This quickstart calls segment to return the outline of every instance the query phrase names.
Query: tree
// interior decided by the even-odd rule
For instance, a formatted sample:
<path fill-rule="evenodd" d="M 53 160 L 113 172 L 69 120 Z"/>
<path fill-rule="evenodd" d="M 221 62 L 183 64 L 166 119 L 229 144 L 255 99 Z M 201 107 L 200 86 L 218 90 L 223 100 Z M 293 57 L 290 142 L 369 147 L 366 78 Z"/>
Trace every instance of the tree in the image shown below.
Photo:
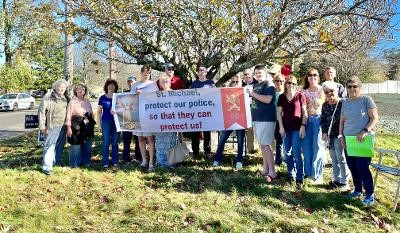
<path fill-rule="evenodd" d="M 4 50 L 0 51 L 5 58 L 5 67 L 2 67 L 3 72 L 9 73 L 9 71 L 14 74 L 15 81 L 22 80 L 27 78 L 26 72 L 14 72 L 17 70 L 29 70 L 26 66 L 30 66 L 29 68 L 32 80 L 28 81 L 26 80 L 22 83 L 17 82 L 12 85 L 17 85 L 21 90 L 36 89 L 47 89 L 56 78 L 62 77 L 62 69 L 60 74 L 60 62 L 63 58 L 62 51 L 62 46 L 55 18 L 53 14 L 56 8 L 54 2 L 48 1 L 40 1 L 40 3 L 35 3 L 35 1 L 23 0 L 2 0 L 1 17 L 1 28 L 0 33 L 3 39 L 1 43 Z M 15 77 L 16 73 L 24 77 Z M 8 82 L 4 79 L 3 85 Z"/>
<path fill-rule="evenodd" d="M 385 50 L 384 53 L 384 58 L 385 58 L 387 62 L 389 67 L 388 68 L 387 75 L 390 80 L 400 80 L 400 49 L 391 49 L 389 50 Z"/>
<path fill-rule="evenodd" d="M 393 14 L 395 2 L 388 0 L 373 0 L 345 1 L 329 0 L 307 1 L 281 0 L 264 1 L 254 0 L 201 0 L 197 1 L 183 0 L 134 1 L 128 0 L 105 1 L 85 0 L 76 0 L 72 7 L 75 13 L 86 20 L 85 24 L 77 25 L 79 33 L 105 41 L 110 35 L 116 42 L 118 47 L 131 56 L 130 62 L 141 64 L 149 63 L 155 68 L 161 70 L 164 62 L 172 62 L 178 68 L 177 72 L 183 76 L 194 76 L 196 63 L 204 63 L 210 70 L 209 77 L 219 76 L 219 84 L 223 83 L 239 71 L 270 60 L 297 57 L 306 52 L 313 51 L 323 52 L 350 48 L 357 40 L 366 45 L 373 45 L 380 34 L 385 33 L 388 26 L 388 21 Z"/>

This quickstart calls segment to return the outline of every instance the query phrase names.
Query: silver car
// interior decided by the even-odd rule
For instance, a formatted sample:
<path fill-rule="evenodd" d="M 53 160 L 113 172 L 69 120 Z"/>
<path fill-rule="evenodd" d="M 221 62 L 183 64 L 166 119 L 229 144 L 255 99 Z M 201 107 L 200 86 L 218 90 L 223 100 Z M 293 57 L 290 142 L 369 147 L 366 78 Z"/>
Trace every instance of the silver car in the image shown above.
<path fill-rule="evenodd" d="M 7 94 L 3 94 L 0 98 L 0 110 L 6 110 L 6 111 L 10 110 L 17 111 L 20 109 L 29 109 L 33 108 L 35 103 L 35 99 L 31 96 L 29 94 L 23 93 L 5 93 Z"/>

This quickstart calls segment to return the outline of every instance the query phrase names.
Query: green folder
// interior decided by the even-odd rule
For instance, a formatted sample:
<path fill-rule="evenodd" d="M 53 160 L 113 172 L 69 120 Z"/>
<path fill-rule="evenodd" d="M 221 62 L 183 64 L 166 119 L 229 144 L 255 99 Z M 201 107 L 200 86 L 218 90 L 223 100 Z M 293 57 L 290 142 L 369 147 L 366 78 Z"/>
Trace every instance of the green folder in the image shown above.
<path fill-rule="evenodd" d="M 348 156 L 361 157 L 373 157 L 374 155 L 374 137 L 370 135 L 367 135 L 362 142 L 358 141 L 356 136 L 345 136 L 346 146 L 346 148 Z"/>

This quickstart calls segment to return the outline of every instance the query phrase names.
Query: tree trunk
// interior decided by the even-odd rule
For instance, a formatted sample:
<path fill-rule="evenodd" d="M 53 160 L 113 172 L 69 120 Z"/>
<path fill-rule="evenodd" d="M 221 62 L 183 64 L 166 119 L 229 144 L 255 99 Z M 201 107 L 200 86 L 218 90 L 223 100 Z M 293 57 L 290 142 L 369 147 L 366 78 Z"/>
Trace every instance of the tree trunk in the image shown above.
<path fill-rule="evenodd" d="M 64 76 L 66 81 L 71 85 L 73 82 L 73 58 L 74 54 L 73 49 L 73 36 L 68 32 L 69 31 L 65 32 L 65 44 L 64 65 Z M 65 22 L 67 25 L 71 25 L 73 21 L 73 18 L 70 12 L 72 2 L 71 1 L 73 0 L 65 0 Z"/>
<path fill-rule="evenodd" d="M 2 5 L 2 9 L 4 20 L 3 26 L 4 34 L 4 50 L 5 62 L 7 66 L 11 65 L 12 61 L 12 53 L 10 45 L 11 41 L 11 31 L 12 27 L 10 23 L 9 15 L 7 7 L 7 0 L 3 0 Z"/>

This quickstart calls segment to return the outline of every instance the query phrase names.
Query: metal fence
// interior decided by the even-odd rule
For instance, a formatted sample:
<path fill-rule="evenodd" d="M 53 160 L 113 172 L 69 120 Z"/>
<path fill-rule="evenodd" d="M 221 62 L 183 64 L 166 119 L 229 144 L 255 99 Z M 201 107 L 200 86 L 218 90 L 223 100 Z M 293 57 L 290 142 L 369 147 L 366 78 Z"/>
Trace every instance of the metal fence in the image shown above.
<path fill-rule="evenodd" d="M 400 81 L 386 80 L 388 81 L 386 81 L 382 83 L 368 83 L 362 84 L 362 93 L 366 94 L 383 93 L 389 93 L 400 94 Z"/>

